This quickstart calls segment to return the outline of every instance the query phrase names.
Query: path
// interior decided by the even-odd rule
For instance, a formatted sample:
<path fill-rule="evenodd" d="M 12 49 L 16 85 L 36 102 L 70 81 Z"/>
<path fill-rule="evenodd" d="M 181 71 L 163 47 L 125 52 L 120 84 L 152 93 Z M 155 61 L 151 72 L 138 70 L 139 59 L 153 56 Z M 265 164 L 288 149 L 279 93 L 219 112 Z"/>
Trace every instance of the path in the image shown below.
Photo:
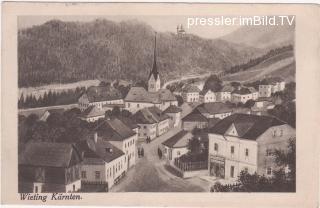
<path fill-rule="evenodd" d="M 181 129 L 175 128 L 163 135 L 155 139 L 149 144 L 143 144 L 144 149 L 145 153 L 143 158 L 138 158 L 135 167 L 131 168 L 128 172 L 126 177 L 117 185 L 113 187 L 110 191 L 113 192 L 204 192 L 209 190 L 209 183 L 199 178 L 183 179 L 174 175 L 166 170 L 164 166 L 165 161 L 158 158 L 157 150 L 160 144 L 167 139 L 177 133 Z"/>

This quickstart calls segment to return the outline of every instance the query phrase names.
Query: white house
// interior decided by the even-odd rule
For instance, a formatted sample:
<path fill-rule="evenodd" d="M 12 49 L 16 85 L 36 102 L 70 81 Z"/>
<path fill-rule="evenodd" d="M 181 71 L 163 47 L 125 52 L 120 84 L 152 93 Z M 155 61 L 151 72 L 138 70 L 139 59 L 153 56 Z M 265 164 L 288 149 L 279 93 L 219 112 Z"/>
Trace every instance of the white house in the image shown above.
<path fill-rule="evenodd" d="M 99 108 L 103 108 L 104 105 L 108 104 L 112 104 L 123 105 L 124 103 L 122 95 L 118 90 L 112 87 L 108 86 L 91 86 L 81 96 L 78 100 L 78 104 L 81 111 L 83 111 L 89 107 L 90 106 L 95 106 Z"/>
<path fill-rule="evenodd" d="M 193 136 L 190 132 L 183 130 L 182 130 L 176 134 L 168 139 L 162 143 L 163 147 L 162 149 L 163 155 L 163 157 L 167 160 L 169 164 L 173 165 L 175 158 L 178 158 L 183 155 L 189 152 L 188 148 L 189 140 L 191 140 Z"/>
<path fill-rule="evenodd" d="M 174 128 L 180 126 L 181 122 L 181 112 L 182 112 L 181 108 L 180 108 L 176 106 L 172 105 L 168 107 L 168 108 L 163 111 L 163 113 L 167 114 L 170 118 L 170 128 Z"/>
<path fill-rule="evenodd" d="M 200 102 L 208 103 L 211 102 L 215 102 L 217 101 L 217 97 L 216 93 L 210 90 L 203 90 L 199 93 L 200 97 Z"/>
<path fill-rule="evenodd" d="M 100 119 L 105 118 L 105 110 L 94 105 L 93 105 L 91 106 L 90 106 L 81 112 L 81 115 L 78 117 L 82 120 L 84 120 L 88 122 L 94 122 Z"/>
<path fill-rule="evenodd" d="M 133 116 L 133 120 L 137 123 L 139 127 L 138 134 L 139 139 L 146 139 L 148 136 L 151 140 L 165 133 L 169 130 L 170 126 L 170 117 L 166 114 L 162 112 L 159 108 L 155 107 L 148 107 L 150 108 L 145 108 L 140 110 L 135 114 Z"/>
<path fill-rule="evenodd" d="M 232 92 L 232 97 L 231 101 L 234 103 L 245 103 L 249 100 L 256 100 L 258 98 L 257 93 L 252 88 L 251 90 L 247 88 L 242 87 L 241 89 L 240 87 L 236 89 Z"/>
<path fill-rule="evenodd" d="M 209 174 L 216 177 L 228 179 L 232 181 L 237 179 L 241 171 L 245 170 L 251 173 L 256 172 L 261 175 L 272 176 L 274 170 L 278 168 L 274 162 L 274 158 L 270 152 L 279 149 L 287 150 L 288 141 L 295 138 L 295 129 L 285 123 L 274 117 L 262 116 L 243 114 L 234 114 L 218 122 L 209 132 Z"/>
<path fill-rule="evenodd" d="M 220 102 L 216 102 L 214 103 L 203 103 L 196 107 L 197 112 L 198 111 L 207 118 L 215 118 L 222 119 L 232 114 L 233 110 L 230 106 L 224 103 Z"/>
<path fill-rule="evenodd" d="M 80 142 L 78 146 L 79 150 L 83 156 L 83 160 L 81 164 L 81 181 L 85 184 L 104 184 L 109 189 L 121 179 L 126 174 L 128 166 L 126 165 L 125 156 L 124 152 L 119 149 L 113 145 L 109 142 L 104 140 L 100 137 L 95 134 L 94 138 L 91 138 Z"/>
<path fill-rule="evenodd" d="M 272 77 L 264 80 L 259 84 L 259 96 L 262 97 L 270 97 L 272 93 L 278 92 L 279 91 L 283 91 L 285 88 L 285 83 L 283 79 L 279 77 Z"/>
<path fill-rule="evenodd" d="M 185 102 L 190 103 L 195 102 L 199 102 L 200 100 L 200 90 L 197 86 L 193 85 L 189 85 L 185 86 L 182 90 L 182 94 L 181 94 L 184 101 Z"/>
<path fill-rule="evenodd" d="M 95 136 L 98 137 L 102 138 L 103 140 L 107 141 L 125 153 L 124 160 L 124 165 L 126 165 L 128 169 L 134 165 L 135 165 L 136 161 L 136 151 L 137 133 L 132 130 L 131 128 L 126 125 L 120 120 L 116 118 L 111 119 L 103 121 L 104 122 L 99 123 L 97 127 L 94 128 Z"/>
<path fill-rule="evenodd" d="M 234 90 L 232 86 L 228 85 L 226 85 L 218 92 L 216 92 L 216 99 L 218 102 L 222 102 L 231 101 L 231 92 Z"/>

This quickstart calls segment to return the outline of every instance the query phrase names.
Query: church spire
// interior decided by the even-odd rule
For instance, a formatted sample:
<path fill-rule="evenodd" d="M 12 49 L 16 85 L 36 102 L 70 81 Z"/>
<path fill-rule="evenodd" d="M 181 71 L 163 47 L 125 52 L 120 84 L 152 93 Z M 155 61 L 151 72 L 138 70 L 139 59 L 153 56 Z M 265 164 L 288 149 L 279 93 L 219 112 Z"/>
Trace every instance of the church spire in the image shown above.
<path fill-rule="evenodd" d="M 157 56 L 156 51 L 156 35 L 157 33 L 155 32 L 154 47 L 154 58 L 153 58 L 154 60 L 152 69 L 150 73 L 149 78 L 149 80 L 152 75 L 153 75 L 155 80 L 157 80 L 159 78 L 159 74 L 157 69 L 157 65 L 156 56 Z"/>

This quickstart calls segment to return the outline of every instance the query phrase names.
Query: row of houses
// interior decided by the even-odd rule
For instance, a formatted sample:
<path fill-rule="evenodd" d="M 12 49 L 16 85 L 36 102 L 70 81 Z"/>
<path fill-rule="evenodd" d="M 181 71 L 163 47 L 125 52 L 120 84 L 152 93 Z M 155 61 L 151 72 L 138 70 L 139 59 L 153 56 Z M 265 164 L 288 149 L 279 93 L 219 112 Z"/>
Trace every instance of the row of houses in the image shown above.
<path fill-rule="evenodd" d="M 67 192 L 88 191 L 84 187 L 90 185 L 96 187 L 102 186 L 104 191 L 109 189 L 115 184 L 119 182 L 129 169 L 135 165 L 136 159 L 137 127 L 126 125 L 124 121 L 116 118 L 109 120 L 104 120 L 97 125 L 86 139 L 74 144 L 60 143 L 36 142 L 28 142 L 19 155 L 19 193 L 30 192 Z"/>
<path fill-rule="evenodd" d="M 225 85 L 220 91 L 215 92 L 211 90 L 200 90 L 197 86 L 193 85 L 189 85 L 185 86 L 182 90 L 181 95 L 184 101 L 188 103 L 195 102 L 201 102 L 205 103 L 216 102 L 222 102 L 229 101 L 235 103 L 245 103 L 249 100 L 256 100 L 260 97 L 270 97 L 273 93 L 285 90 L 285 82 L 280 78 L 276 77 L 274 78 L 269 78 L 262 81 L 259 85 L 259 91 L 252 87 L 244 87 L 238 86 L 240 87 L 235 88 L 229 85 Z"/>
<path fill-rule="evenodd" d="M 205 137 L 198 137 L 205 140 L 201 142 L 208 142 L 208 164 L 204 166 L 207 171 L 198 172 L 190 169 L 190 173 L 208 175 L 214 177 L 231 181 L 236 181 L 242 170 L 252 174 L 256 172 L 260 175 L 271 177 L 274 171 L 280 168 L 288 168 L 286 167 L 279 167 L 275 162 L 273 152 L 276 150 L 288 151 L 288 143 L 290 139 L 295 139 L 295 129 L 284 122 L 274 117 L 266 116 L 261 116 L 249 114 L 234 114 L 224 118 L 208 129 Z M 183 172 L 192 167 L 192 163 L 186 164 L 184 171 L 179 168 L 175 162 L 183 155 L 189 153 L 188 144 L 190 139 L 197 136 L 186 130 L 182 130 L 163 143 L 164 156 L 171 166 L 179 171 Z"/>

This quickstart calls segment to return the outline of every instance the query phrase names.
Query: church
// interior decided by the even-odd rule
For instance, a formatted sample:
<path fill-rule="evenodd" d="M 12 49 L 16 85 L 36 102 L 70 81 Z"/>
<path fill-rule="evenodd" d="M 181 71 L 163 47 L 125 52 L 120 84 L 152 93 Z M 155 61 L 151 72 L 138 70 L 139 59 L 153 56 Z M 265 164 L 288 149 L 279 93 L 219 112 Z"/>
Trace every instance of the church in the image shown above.
<path fill-rule="evenodd" d="M 171 105 L 177 106 L 178 102 L 176 98 L 170 90 L 166 89 L 161 89 L 161 80 L 160 75 L 158 71 L 157 65 L 156 42 L 156 37 L 155 35 L 154 57 L 153 61 L 153 65 L 148 77 L 148 89 L 141 87 L 132 87 L 125 98 L 125 109 L 133 113 L 137 112 L 141 109 L 154 106 L 158 107 L 162 111 L 166 109 Z"/>

